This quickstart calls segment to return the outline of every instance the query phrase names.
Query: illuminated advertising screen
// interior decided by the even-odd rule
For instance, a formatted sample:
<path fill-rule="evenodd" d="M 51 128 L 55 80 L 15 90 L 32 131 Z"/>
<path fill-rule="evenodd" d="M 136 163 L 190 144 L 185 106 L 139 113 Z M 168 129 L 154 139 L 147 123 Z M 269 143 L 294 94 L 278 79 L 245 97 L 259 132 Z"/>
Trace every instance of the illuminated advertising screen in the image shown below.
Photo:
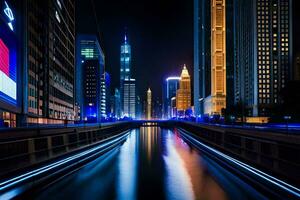
<path fill-rule="evenodd" d="M 17 100 L 17 48 L 16 39 L 13 31 L 11 26 L 6 21 L 0 20 L 0 98 L 8 103 L 12 104 L 16 104 Z M 4 9 L 3 11 L 5 15 L 11 16 L 12 12 Z M 5 2 L 6 3 L 5 8 L 9 5 Z"/>

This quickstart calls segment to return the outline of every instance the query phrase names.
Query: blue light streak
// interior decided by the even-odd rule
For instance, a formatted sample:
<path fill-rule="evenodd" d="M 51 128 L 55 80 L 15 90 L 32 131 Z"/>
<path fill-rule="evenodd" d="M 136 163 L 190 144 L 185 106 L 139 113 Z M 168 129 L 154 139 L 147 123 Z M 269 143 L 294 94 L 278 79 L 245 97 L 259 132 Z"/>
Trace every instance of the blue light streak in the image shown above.
<path fill-rule="evenodd" d="M 188 140 L 192 141 L 214 153 L 228 160 L 229 161 L 234 163 L 245 170 L 250 172 L 260 177 L 266 181 L 277 186 L 286 191 L 298 197 L 300 197 L 300 189 L 293 186 L 268 174 L 261 171 L 242 162 L 227 155 L 204 144 L 190 136 L 188 132 L 182 129 L 180 129 L 180 134 L 185 138 Z"/>
<path fill-rule="evenodd" d="M 96 152 L 100 149 L 102 149 L 109 146 L 114 143 L 121 141 L 129 135 L 129 132 L 122 134 L 122 136 L 116 135 L 118 136 L 113 136 L 109 138 L 102 141 L 100 142 L 102 142 L 107 141 L 106 143 L 100 145 L 91 149 L 87 150 L 83 152 L 61 160 L 53 163 L 51 164 L 21 175 L 0 183 L 0 192 L 14 186 L 33 177 L 37 176 L 43 173 L 55 168 L 72 161 L 78 158 L 83 157 L 91 153 Z M 111 140 L 109 141 L 106 140 Z"/>

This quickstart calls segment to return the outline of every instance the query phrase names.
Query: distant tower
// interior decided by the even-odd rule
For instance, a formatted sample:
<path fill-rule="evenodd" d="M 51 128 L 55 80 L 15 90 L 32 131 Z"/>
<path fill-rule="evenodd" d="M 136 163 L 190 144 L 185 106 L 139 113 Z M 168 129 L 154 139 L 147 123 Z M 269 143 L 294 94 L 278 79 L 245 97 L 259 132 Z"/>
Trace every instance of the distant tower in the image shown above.
<path fill-rule="evenodd" d="M 152 93 L 150 89 L 150 87 L 147 92 L 147 119 L 151 119 L 151 111 L 152 97 Z"/>
<path fill-rule="evenodd" d="M 212 36 L 211 46 L 211 98 L 209 102 L 210 106 L 209 110 L 209 114 L 221 114 L 222 109 L 226 107 L 226 29 L 225 0 L 212 0 L 211 11 L 211 38 Z"/>
<path fill-rule="evenodd" d="M 128 39 L 126 33 L 124 37 L 124 42 L 121 46 L 120 53 L 120 83 L 121 85 L 123 81 L 127 79 L 128 80 L 132 77 L 130 76 L 131 64 L 131 47 L 129 43 L 128 44 Z"/>
<path fill-rule="evenodd" d="M 122 91 L 123 97 L 123 101 L 122 99 L 123 105 L 123 116 L 132 117 L 130 118 L 135 118 L 136 112 L 136 80 L 134 79 L 125 79 L 123 83 Z"/>
<path fill-rule="evenodd" d="M 176 93 L 179 88 L 179 85 L 180 77 L 169 77 L 164 81 L 163 90 L 163 116 L 166 120 L 167 119 L 172 117 L 171 112 L 172 114 L 171 99 L 174 97 L 176 97 Z"/>
<path fill-rule="evenodd" d="M 181 78 L 179 82 L 179 89 L 177 90 L 176 97 L 176 103 L 177 111 L 183 113 L 188 109 L 191 107 L 191 87 L 190 76 L 186 67 L 186 65 L 184 65 L 181 75 Z"/>

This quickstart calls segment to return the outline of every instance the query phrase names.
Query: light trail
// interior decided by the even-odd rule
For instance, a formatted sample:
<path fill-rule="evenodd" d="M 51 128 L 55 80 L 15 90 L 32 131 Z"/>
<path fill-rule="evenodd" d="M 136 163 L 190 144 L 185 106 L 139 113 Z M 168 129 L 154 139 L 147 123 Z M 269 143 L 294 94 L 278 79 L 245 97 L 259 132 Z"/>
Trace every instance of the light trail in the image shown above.
<path fill-rule="evenodd" d="M 268 182 L 279 187 L 280 188 L 300 198 L 300 189 L 274 177 L 270 175 L 255 168 L 244 163 L 225 154 L 217 150 L 206 145 L 189 135 L 189 132 L 186 131 L 180 128 L 180 132 L 182 136 L 186 139 L 195 143 L 214 153 L 223 158 L 227 159 L 229 162 L 234 163 L 245 170 L 258 176 Z"/>
<path fill-rule="evenodd" d="M 53 163 L 49 165 L 40 168 L 24 174 L 5 181 L 1 183 L 0 184 L 0 192 L 14 186 L 23 181 L 25 181 L 31 178 L 39 175 L 50 170 L 55 168 L 72 161 L 78 158 L 83 157 L 91 153 L 96 152 L 101 149 L 102 149 L 122 140 L 128 136 L 130 132 L 126 133 L 125 133 L 121 136 L 117 135 L 112 137 L 108 139 L 109 141 L 105 143 L 93 148 L 80 153 L 72 156 Z M 114 138 L 116 139 L 111 139 Z"/>

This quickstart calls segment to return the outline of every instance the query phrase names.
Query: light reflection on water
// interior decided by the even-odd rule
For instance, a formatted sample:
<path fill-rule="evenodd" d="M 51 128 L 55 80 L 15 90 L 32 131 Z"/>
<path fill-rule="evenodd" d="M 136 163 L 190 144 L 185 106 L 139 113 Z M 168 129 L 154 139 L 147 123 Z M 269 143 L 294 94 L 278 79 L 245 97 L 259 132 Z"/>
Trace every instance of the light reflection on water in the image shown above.
<path fill-rule="evenodd" d="M 118 162 L 118 174 L 116 183 L 117 195 L 117 199 L 121 200 L 124 199 L 136 199 L 136 188 L 137 188 L 136 184 L 137 178 L 137 157 L 138 153 L 137 144 L 137 135 L 136 130 L 133 130 L 127 141 L 125 142 L 120 150 L 120 152 Z"/>
<path fill-rule="evenodd" d="M 132 130 L 126 141 L 119 147 L 102 156 L 76 172 L 53 185 L 37 195 L 37 199 L 117 199 L 121 200 L 138 199 L 185 199 L 216 199 L 221 200 L 234 197 L 234 195 L 228 195 L 218 183 L 210 174 L 211 170 L 207 170 L 207 162 L 205 162 L 200 152 L 192 148 L 183 141 L 175 131 L 166 130 L 155 127 L 143 127 L 136 130 Z M 226 177 L 226 183 L 230 183 L 233 188 L 232 180 Z M 219 170 L 218 173 L 224 173 Z"/>
<path fill-rule="evenodd" d="M 188 146 L 176 133 L 174 134 L 170 130 L 166 134 L 166 141 L 167 155 L 163 156 L 167 167 L 166 183 L 166 187 L 169 188 L 168 193 L 168 199 L 217 199 L 219 200 L 226 199 L 226 194 L 222 189 L 212 178 L 207 172 L 204 165 L 198 152 Z"/>

